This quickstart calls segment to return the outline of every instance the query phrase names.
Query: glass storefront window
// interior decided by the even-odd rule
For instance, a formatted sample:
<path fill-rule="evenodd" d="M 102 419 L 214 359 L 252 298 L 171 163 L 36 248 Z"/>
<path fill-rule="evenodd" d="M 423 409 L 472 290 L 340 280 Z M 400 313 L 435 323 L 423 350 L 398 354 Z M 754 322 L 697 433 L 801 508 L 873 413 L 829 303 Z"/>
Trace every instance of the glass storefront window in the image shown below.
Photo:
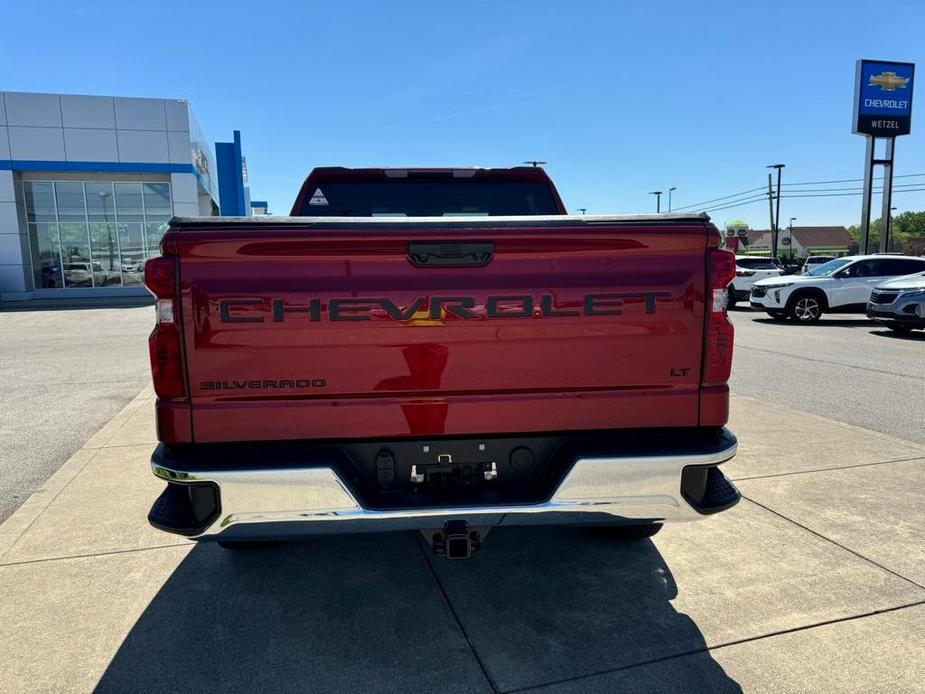
<path fill-rule="evenodd" d="M 168 220 L 166 217 L 163 221 L 157 222 L 153 222 L 149 221 L 145 226 L 147 253 L 148 258 L 160 255 L 160 243 L 168 227 Z"/>
<path fill-rule="evenodd" d="M 89 240 L 86 222 L 63 222 L 58 225 L 59 230 L 65 287 L 94 287 L 94 269 L 91 262 Z"/>
<path fill-rule="evenodd" d="M 63 282 L 59 241 L 57 224 L 49 223 L 29 224 L 30 239 L 32 246 L 32 254 L 34 270 L 34 280 L 36 288 L 62 288 Z"/>
<path fill-rule="evenodd" d="M 122 270 L 120 260 L 119 240 L 114 223 L 104 223 L 90 222 L 90 236 L 91 256 L 97 273 L 95 277 L 95 286 L 120 286 L 122 282 Z"/>
<path fill-rule="evenodd" d="M 86 208 L 83 186 L 81 182 L 59 182 L 54 183 L 58 220 L 60 222 L 87 223 Z"/>
<path fill-rule="evenodd" d="M 150 221 L 159 216 L 170 217 L 172 208 L 171 204 L 169 183 L 145 183 L 143 186 L 143 199 L 146 218 Z"/>
<path fill-rule="evenodd" d="M 116 213 L 120 222 L 125 221 L 135 221 L 139 222 L 143 221 L 144 210 L 142 199 L 142 185 L 139 183 L 115 183 Z"/>
<path fill-rule="evenodd" d="M 28 222 L 57 222 L 55 206 L 53 183 L 49 182 L 29 182 L 24 183 L 24 191 L 27 209 Z"/>
<path fill-rule="evenodd" d="M 86 182 L 84 185 L 89 222 L 115 222 L 115 201 L 112 182 Z"/>
<path fill-rule="evenodd" d="M 142 231 L 143 224 L 139 222 L 122 223 L 118 223 L 118 233 L 121 256 L 122 281 L 125 286 L 143 284 L 143 267 L 146 259 Z"/>
<path fill-rule="evenodd" d="M 126 286 L 143 284 L 143 269 L 146 258 L 159 254 L 159 245 L 172 212 L 170 184 L 165 182 L 137 183 L 94 181 L 25 181 L 23 185 L 33 262 L 35 288 Z"/>

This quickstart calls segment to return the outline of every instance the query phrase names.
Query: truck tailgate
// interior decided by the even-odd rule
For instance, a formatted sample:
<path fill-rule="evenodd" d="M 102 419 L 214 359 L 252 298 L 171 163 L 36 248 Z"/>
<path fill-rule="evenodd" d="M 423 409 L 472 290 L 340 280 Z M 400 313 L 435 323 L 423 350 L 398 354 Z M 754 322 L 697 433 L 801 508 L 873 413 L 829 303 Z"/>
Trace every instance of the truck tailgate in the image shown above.
<path fill-rule="evenodd" d="M 646 220 L 560 217 L 533 221 L 529 218 L 367 220 L 290 218 L 259 223 L 178 223 L 164 242 L 180 259 L 181 310 L 193 433 L 195 441 L 419 437 L 650 427 L 697 426 L 703 336 L 707 234 L 716 232 L 702 217 Z M 465 255 L 472 249 L 492 252 L 487 258 Z M 409 249 L 425 252 L 409 258 Z"/>

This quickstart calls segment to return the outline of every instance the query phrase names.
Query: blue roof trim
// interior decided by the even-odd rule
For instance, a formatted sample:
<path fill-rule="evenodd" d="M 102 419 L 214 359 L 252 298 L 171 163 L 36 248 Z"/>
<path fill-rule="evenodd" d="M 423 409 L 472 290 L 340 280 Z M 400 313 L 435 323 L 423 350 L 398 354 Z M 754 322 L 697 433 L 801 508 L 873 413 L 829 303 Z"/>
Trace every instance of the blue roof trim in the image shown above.
<path fill-rule="evenodd" d="M 267 207 L 268 205 L 268 201 L 251 200 L 251 206 L 254 207 Z"/>
<path fill-rule="evenodd" d="M 139 173 L 198 173 L 192 164 L 174 163 L 116 162 L 66 161 L 13 160 L 0 160 L 0 170 L 82 172 L 116 172 Z"/>

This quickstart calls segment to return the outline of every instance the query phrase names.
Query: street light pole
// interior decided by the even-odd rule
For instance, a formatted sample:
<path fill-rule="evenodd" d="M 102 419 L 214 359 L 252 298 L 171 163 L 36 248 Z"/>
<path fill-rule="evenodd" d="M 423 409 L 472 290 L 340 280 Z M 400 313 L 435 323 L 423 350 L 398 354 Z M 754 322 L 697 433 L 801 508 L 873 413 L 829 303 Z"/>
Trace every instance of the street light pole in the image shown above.
<path fill-rule="evenodd" d="M 772 258 L 778 259 L 778 250 L 779 222 L 782 171 L 786 164 L 778 163 L 766 166 L 766 168 L 772 168 L 777 170 L 777 181 L 776 208 L 775 217 L 772 232 Z"/>
<path fill-rule="evenodd" d="M 662 193 L 662 191 L 658 190 L 660 191 L 653 191 L 648 194 L 656 195 L 657 205 L 657 213 L 661 212 L 660 211 L 660 197 Z"/>
<path fill-rule="evenodd" d="M 672 206 L 672 192 L 678 188 L 676 187 L 670 187 L 668 191 L 668 212 L 671 212 Z"/>
<path fill-rule="evenodd" d="M 584 215 L 587 211 L 588 208 L 583 207 L 581 208 L 576 208 L 576 212 L 577 211 L 582 215 Z"/>
<path fill-rule="evenodd" d="M 792 231 L 793 227 L 792 222 L 798 219 L 795 217 L 790 217 L 788 226 L 789 230 L 789 260 L 788 265 L 792 264 L 793 256 L 793 242 Z"/>
<path fill-rule="evenodd" d="M 887 228 L 888 230 L 889 236 L 887 240 L 887 246 L 886 251 L 889 252 L 891 244 L 895 247 L 893 243 L 893 213 L 898 207 L 893 206 L 889 208 L 889 224 Z M 881 235 L 885 232 L 882 224 L 881 223 Z"/>

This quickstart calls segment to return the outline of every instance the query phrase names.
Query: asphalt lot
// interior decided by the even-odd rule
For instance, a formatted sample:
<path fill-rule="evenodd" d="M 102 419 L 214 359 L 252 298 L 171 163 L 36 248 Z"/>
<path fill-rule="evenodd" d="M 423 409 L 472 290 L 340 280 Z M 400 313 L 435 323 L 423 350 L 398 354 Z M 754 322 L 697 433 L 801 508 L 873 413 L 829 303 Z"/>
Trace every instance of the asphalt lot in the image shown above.
<path fill-rule="evenodd" d="M 760 312 L 738 309 L 729 313 L 736 330 L 733 372 L 730 386 L 733 393 L 780 404 L 920 443 L 925 443 L 925 347 L 925 330 L 901 336 L 858 315 L 826 315 L 815 325 L 801 325 L 790 322 L 778 323 Z"/>
<path fill-rule="evenodd" d="M 153 310 L 148 306 L 132 308 L 37 310 L 0 311 L 0 439 L 0 522 L 5 519 L 96 431 L 128 403 L 149 380 L 146 338 L 153 324 Z"/>

